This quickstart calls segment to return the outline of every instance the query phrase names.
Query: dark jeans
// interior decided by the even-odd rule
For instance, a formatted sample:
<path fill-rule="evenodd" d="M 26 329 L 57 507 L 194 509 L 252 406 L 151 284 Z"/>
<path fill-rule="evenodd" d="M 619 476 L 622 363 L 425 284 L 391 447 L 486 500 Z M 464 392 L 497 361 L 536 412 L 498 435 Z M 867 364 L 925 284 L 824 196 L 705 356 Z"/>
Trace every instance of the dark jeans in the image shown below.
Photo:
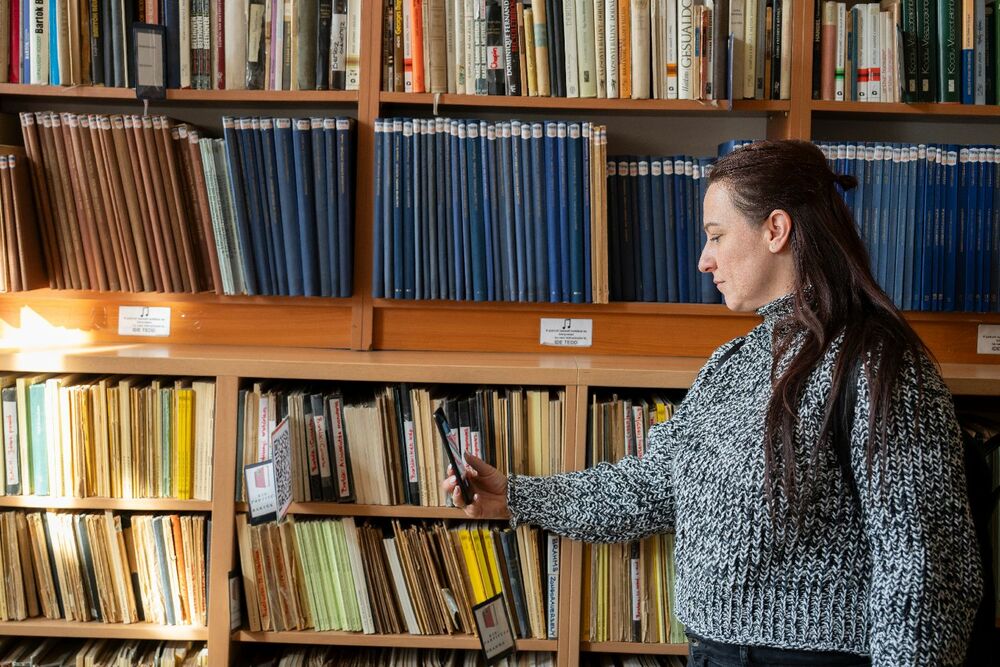
<path fill-rule="evenodd" d="M 688 667 L 792 667 L 809 666 L 854 667 L 871 666 L 870 657 L 843 652 L 796 650 L 754 646 L 728 644 L 700 638 L 688 632 L 689 642 L 689 654 Z"/>

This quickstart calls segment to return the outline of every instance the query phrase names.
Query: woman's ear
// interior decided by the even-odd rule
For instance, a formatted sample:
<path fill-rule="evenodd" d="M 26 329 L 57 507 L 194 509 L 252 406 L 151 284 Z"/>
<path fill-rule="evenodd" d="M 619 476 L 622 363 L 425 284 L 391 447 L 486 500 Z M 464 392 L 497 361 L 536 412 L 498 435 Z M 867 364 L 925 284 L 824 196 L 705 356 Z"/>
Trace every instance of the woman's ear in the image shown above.
<path fill-rule="evenodd" d="M 774 209 L 763 224 L 765 239 L 768 245 L 769 252 L 778 253 L 787 247 L 790 241 L 790 237 L 793 223 L 790 215 L 785 211 L 781 209 Z"/>

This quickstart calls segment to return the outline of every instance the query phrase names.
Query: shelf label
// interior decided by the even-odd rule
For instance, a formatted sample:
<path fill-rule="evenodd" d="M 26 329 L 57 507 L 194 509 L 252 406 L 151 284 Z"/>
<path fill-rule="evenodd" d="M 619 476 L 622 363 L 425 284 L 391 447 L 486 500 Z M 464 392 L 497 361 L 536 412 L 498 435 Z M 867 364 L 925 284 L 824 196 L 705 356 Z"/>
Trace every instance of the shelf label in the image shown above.
<path fill-rule="evenodd" d="M 556 318 L 541 318 L 540 331 L 540 344 L 544 345 L 564 347 L 592 347 L 593 319 Z"/>
<path fill-rule="evenodd" d="M 122 336 L 170 336 L 170 319 L 171 311 L 170 307 L 120 306 L 118 320 L 118 334 Z"/>
<path fill-rule="evenodd" d="M 980 324 L 978 327 L 978 337 L 977 354 L 1000 354 L 1000 325 L 994 325 Z"/>

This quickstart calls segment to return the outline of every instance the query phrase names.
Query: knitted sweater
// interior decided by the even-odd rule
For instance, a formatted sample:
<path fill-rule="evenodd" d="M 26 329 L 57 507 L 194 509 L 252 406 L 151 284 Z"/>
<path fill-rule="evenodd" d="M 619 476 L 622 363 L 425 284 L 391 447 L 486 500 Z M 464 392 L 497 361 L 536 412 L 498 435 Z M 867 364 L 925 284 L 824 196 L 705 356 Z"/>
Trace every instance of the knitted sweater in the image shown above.
<path fill-rule="evenodd" d="M 775 325 L 792 311 L 790 294 L 758 309 L 764 321 L 745 336 L 743 346 L 719 366 L 719 359 L 736 341 L 721 346 L 704 366 L 672 419 L 649 430 L 646 455 L 598 465 L 588 470 L 546 477 L 511 476 L 507 494 L 513 525 L 531 523 L 572 538 L 595 542 L 629 541 L 670 530 L 676 531 L 676 615 L 690 631 L 709 639 L 731 643 L 802 649 L 842 651 L 871 656 L 874 665 L 960 665 L 982 587 L 978 552 L 968 505 L 960 436 L 951 396 L 930 359 L 919 360 L 924 373 L 923 396 L 918 395 L 915 364 L 905 369 L 896 385 L 886 458 L 876 457 L 870 481 L 863 448 L 868 436 L 869 388 L 864 373 L 860 373 L 850 449 L 862 511 L 842 476 L 833 447 L 826 447 L 815 471 L 818 485 L 798 530 L 792 522 L 772 522 L 765 497 L 763 439 Z M 833 346 L 809 376 L 799 408 L 799 422 L 795 434 L 797 479 L 801 480 L 828 398 L 838 345 Z M 920 434 L 916 433 L 915 408 L 920 401 Z"/>

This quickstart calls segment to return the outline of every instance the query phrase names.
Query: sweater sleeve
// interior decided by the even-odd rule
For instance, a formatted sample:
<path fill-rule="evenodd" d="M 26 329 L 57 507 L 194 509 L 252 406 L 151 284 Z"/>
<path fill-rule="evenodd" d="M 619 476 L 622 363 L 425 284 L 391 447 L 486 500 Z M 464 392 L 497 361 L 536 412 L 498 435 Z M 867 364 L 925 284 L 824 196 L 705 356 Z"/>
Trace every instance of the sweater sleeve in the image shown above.
<path fill-rule="evenodd" d="M 671 419 L 651 428 L 647 437 L 647 449 L 643 457 L 628 456 L 613 464 L 604 462 L 586 470 L 543 477 L 514 475 L 509 478 L 507 497 L 512 526 L 530 523 L 564 536 L 590 542 L 624 542 L 667 531 L 674 527 L 675 513 L 672 473 L 673 452 L 684 437 L 686 415 L 698 409 L 699 389 L 721 355 L 737 341 L 733 341 L 718 349 L 701 370 L 687 395 Z"/>
<path fill-rule="evenodd" d="M 864 445 L 869 428 L 869 388 L 863 372 L 859 378 L 857 416 L 853 431 L 852 463 L 862 506 L 862 519 L 871 554 L 871 575 L 868 602 L 869 636 L 873 666 L 902 665 L 961 665 L 982 589 L 981 566 L 967 495 L 960 428 L 957 422 L 951 395 L 930 360 L 921 359 L 922 392 L 917 383 L 917 365 L 909 364 L 894 390 L 892 412 L 887 429 L 887 450 L 874 456 L 869 474 Z"/>

